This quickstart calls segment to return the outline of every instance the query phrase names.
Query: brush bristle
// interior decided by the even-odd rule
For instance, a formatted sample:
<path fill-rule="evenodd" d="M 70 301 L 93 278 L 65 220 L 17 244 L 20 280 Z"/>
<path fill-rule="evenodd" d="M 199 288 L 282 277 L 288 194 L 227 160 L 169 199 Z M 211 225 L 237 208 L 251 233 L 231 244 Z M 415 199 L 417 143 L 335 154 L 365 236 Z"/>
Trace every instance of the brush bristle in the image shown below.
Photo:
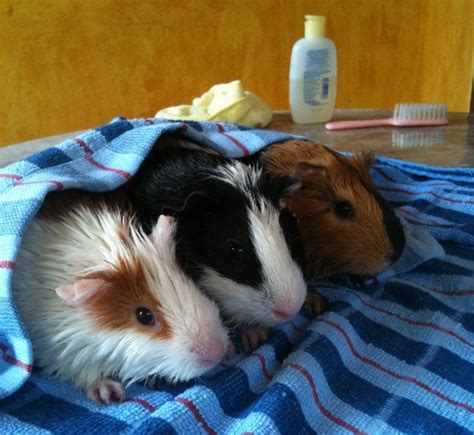
<path fill-rule="evenodd" d="M 442 120 L 446 119 L 448 109 L 447 104 L 440 103 L 430 104 L 423 103 L 417 104 L 409 103 L 411 104 L 396 104 L 393 118 L 398 121 Z"/>
<path fill-rule="evenodd" d="M 425 131 L 418 131 L 396 132 L 392 133 L 392 146 L 397 147 L 403 148 L 407 148 L 429 146 L 439 145 L 444 143 L 445 134 L 445 130 L 441 128 L 437 128 L 437 129 Z"/>

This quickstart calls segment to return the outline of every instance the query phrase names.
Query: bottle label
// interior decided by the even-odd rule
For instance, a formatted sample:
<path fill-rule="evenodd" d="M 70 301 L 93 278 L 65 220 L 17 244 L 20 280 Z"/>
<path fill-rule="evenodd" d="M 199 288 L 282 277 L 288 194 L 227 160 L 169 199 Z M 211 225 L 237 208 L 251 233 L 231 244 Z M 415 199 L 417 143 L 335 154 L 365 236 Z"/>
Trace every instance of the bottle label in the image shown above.
<path fill-rule="evenodd" d="M 304 74 L 303 75 L 303 93 L 305 103 L 310 106 L 317 106 L 325 103 L 329 96 L 330 55 L 328 49 L 319 49 L 317 50 L 308 50 L 306 54 Z"/>
<path fill-rule="evenodd" d="M 329 79 L 330 78 L 326 77 L 322 79 L 322 89 L 321 98 L 322 100 L 326 100 L 328 99 L 329 91 Z"/>

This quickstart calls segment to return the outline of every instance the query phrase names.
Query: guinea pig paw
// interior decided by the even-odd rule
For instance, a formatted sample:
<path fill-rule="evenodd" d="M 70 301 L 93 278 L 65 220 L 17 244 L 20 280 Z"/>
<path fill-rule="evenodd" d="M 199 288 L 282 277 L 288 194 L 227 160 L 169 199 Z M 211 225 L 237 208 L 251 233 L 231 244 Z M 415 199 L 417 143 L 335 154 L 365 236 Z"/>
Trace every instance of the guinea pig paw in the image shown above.
<path fill-rule="evenodd" d="M 268 340 L 268 335 L 266 329 L 259 327 L 253 326 L 255 327 L 250 327 L 243 330 L 241 334 L 241 343 L 243 347 L 246 351 L 253 351 L 257 349 L 257 348 Z"/>
<path fill-rule="evenodd" d="M 106 378 L 99 381 L 94 385 L 88 388 L 87 393 L 90 398 L 94 401 L 100 403 L 109 404 L 113 402 L 122 402 L 125 398 L 125 392 L 124 388 L 122 384 L 109 378 Z"/>
<path fill-rule="evenodd" d="M 313 317 L 316 317 L 326 311 L 328 310 L 329 304 L 326 298 L 319 294 L 314 292 L 310 292 L 307 296 L 303 306 L 306 311 Z"/>

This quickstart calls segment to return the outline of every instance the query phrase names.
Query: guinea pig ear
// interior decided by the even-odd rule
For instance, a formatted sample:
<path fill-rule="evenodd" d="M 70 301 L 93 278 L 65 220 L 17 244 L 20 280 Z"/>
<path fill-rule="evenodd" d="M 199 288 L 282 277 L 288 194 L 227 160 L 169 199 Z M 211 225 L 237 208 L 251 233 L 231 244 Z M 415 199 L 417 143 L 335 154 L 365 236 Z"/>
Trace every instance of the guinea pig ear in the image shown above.
<path fill-rule="evenodd" d="M 161 246 L 165 246 L 169 248 L 173 245 L 173 240 L 175 225 L 175 220 L 172 216 L 160 215 L 156 224 L 153 228 L 152 232 L 150 236 L 153 242 L 154 242 Z"/>
<path fill-rule="evenodd" d="M 364 165 L 365 166 L 367 170 L 369 170 L 374 162 L 376 157 L 374 152 L 372 151 L 368 151 L 370 152 L 362 152 L 362 157 Z"/>
<path fill-rule="evenodd" d="M 70 306 L 77 307 L 85 307 L 93 296 L 107 285 L 107 281 L 102 278 L 79 278 L 72 284 L 61 285 L 55 289 L 58 296 L 66 301 Z"/>
<path fill-rule="evenodd" d="M 275 193 L 276 193 L 280 208 L 287 208 L 287 198 L 291 196 L 296 192 L 302 188 L 302 182 L 291 177 L 284 176 L 284 177 L 281 176 L 279 177 L 272 178 L 272 182 L 276 189 Z"/>
<path fill-rule="evenodd" d="M 196 191 L 191 193 L 186 199 L 185 203 L 180 211 L 185 215 L 192 216 L 202 216 L 206 213 L 212 213 L 216 209 L 217 205 L 218 198 L 222 197 L 223 193 L 217 189 L 211 188 L 213 189 L 202 190 Z"/>
<path fill-rule="evenodd" d="M 193 211 L 200 210 L 207 207 L 205 205 L 212 202 L 212 195 L 205 192 L 196 190 L 191 193 L 183 200 L 177 200 L 175 204 L 168 204 L 162 207 L 159 214 L 170 216 L 174 216 L 179 213 L 192 213 Z"/>
<path fill-rule="evenodd" d="M 185 210 L 192 210 L 202 208 L 202 206 L 212 202 L 210 195 L 203 191 L 195 191 L 190 194 L 186 199 L 183 208 Z"/>
<path fill-rule="evenodd" d="M 314 163 L 305 161 L 301 161 L 296 164 L 294 171 L 294 177 L 302 183 L 303 185 L 308 182 L 313 182 L 322 178 L 322 177 L 327 178 L 327 167 L 324 165 L 318 163 Z"/>
<path fill-rule="evenodd" d="M 301 189 L 302 185 L 303 185 L 301 181 L 299 180 L 297 180 L 291 179 L 290 183 L 284 188 L 282 192 L 282 196 L 285 196 L 290 195 L 295 192 Z"/>

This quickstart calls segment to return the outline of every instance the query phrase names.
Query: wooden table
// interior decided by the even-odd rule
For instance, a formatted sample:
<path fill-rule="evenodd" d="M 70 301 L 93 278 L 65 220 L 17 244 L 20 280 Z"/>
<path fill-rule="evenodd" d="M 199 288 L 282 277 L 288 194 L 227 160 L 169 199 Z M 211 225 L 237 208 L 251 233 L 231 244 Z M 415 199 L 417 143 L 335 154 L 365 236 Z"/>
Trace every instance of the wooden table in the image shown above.
<path fill-rule="evenodd" d="M 373 150 L 376 154 L 399 159 L 438 166 L 453 167 L 469 167 L 474 166 L 474 113 L 450 113 L 448 117 L 449 125 L 439 127 L 416 127 L 406 128 L 384 127 L 335 131 L 329 131 L 324 128 L 324 124 L 314 124 L 298 125 L 293 123 L 289 114 L 285 113 L 275 113 L 269 128 L 307 136 L 313 140 L 341 151 Z M 333 119 L 334 121 L 343 120 L 370 119 L 388 118 L 392 116 L 392 111 L 380 110 L 337 110 Z"/>
<path fill-rule="evenodd" d="M 474 166 L 474 113 L 452 113 L 448 114 L 449 124 L 443 127 L 399 128 L 388 127 L 339 131 L 328 131 L 324 128 L 324 124 L 312 124 L 298 125 L 293 123 L 288 112 L 275 112 L 273 120 L 268 129 L 278 130 L 306 136 L 317 142 L 327 145 L 338 150 L 354 151 L 363 150 L 373 150 L 376 154 L 399 159 L 445 167 Z M 48 137 L 0 148 L 0 168 L 40 150 L 60 143 L 75 136 L 81 132 L 73 132 L 60 135 Z M 364 119 L 389 118 L 393 112 L 384 110 L 337 110 L 333 120 Z"/>

